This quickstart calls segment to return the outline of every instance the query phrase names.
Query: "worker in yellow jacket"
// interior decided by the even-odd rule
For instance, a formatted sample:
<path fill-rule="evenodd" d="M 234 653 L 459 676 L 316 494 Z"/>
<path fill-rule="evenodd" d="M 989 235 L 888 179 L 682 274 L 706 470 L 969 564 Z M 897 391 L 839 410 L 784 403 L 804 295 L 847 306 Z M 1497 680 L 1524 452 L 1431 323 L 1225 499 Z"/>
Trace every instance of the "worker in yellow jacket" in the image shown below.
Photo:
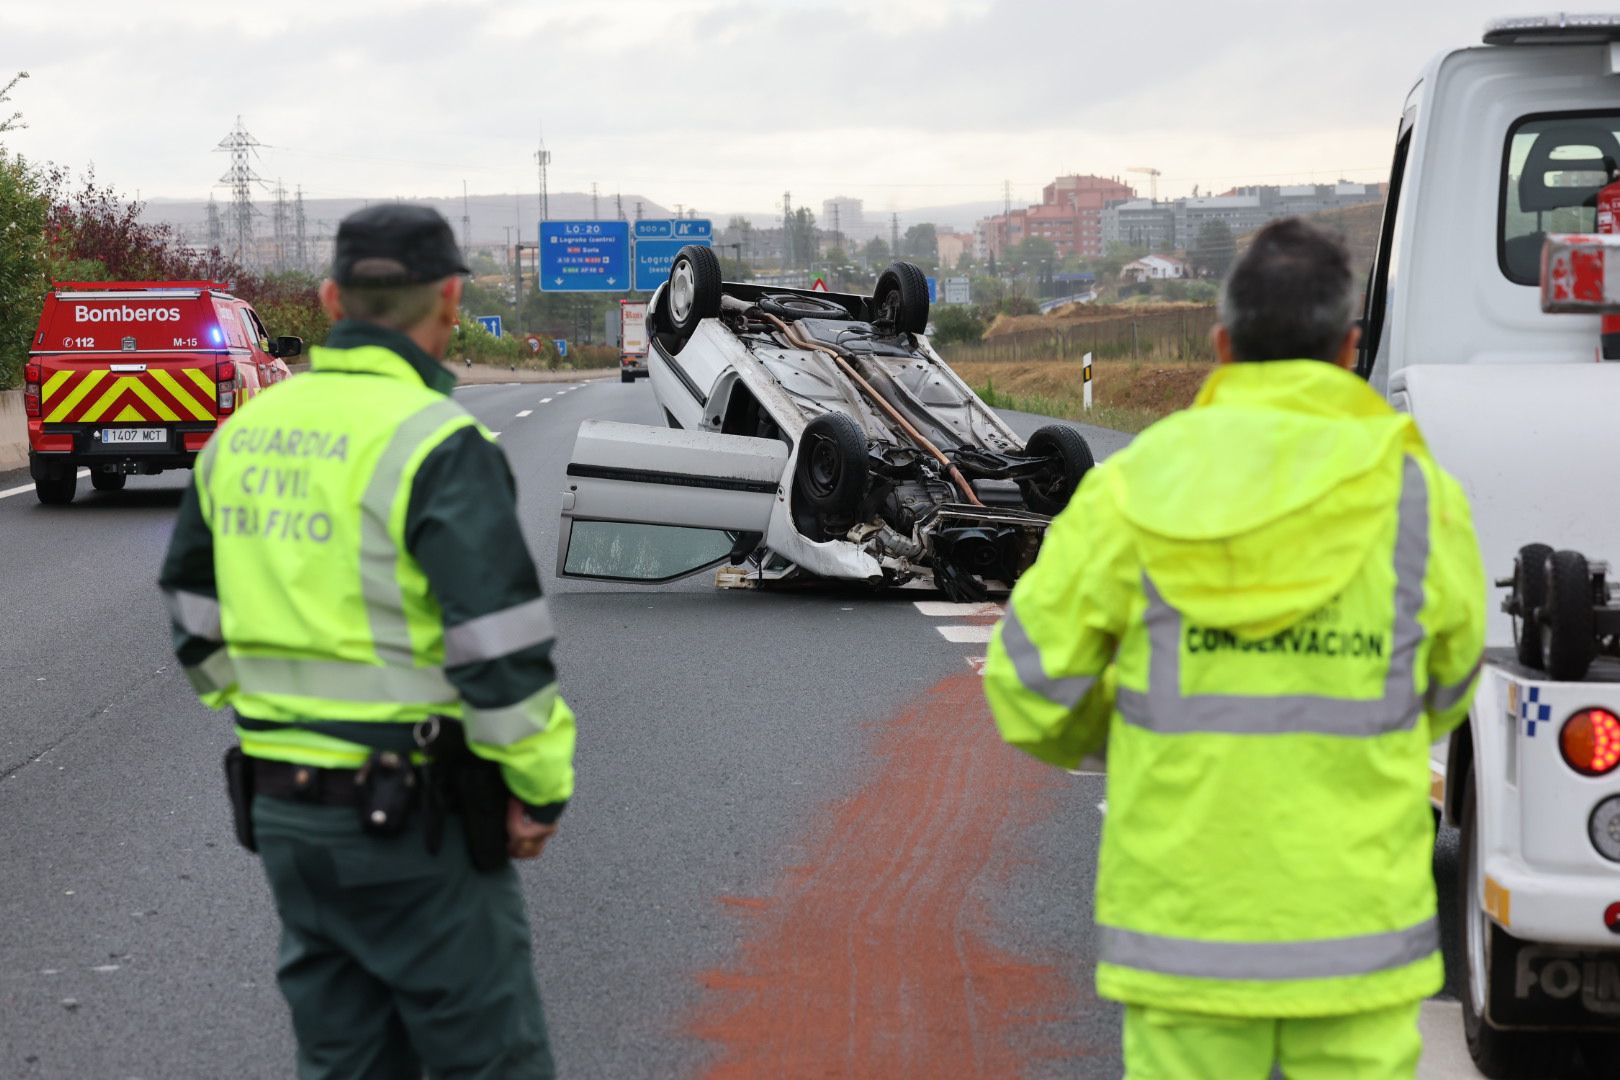
<path fill-rule="evenodd" d="M 1351 370 L 1360 333 L 1352 323 L 1353 282 L 1343 245 L 1296 219 L 1264 228 L 1226 282 L 1214 342 L 1221 363 L 1189 409 L 1161 421 L 1088 476 L 1051 527 L 1036 565 L 1018 582 L 991 642 L 985 689 L 1005 741 L 1065 768 L 1105 752 L 1109 787 L 1096 892 L 1098 994 L 1125 1004 L 1124 1053 L 1128 1078 L 1266 1079 L 1276 1063 L 1291 1077 L 1413 1077 L 1421 1048 L 1417 1009 L 1443 982 L 1432 875 L 1427 747 L 1465 719 L 1482 652 L 1486 586 L 1466 500 L 1458 484 L 1434 463 L 1412 418 L 1395 412 Z"/>

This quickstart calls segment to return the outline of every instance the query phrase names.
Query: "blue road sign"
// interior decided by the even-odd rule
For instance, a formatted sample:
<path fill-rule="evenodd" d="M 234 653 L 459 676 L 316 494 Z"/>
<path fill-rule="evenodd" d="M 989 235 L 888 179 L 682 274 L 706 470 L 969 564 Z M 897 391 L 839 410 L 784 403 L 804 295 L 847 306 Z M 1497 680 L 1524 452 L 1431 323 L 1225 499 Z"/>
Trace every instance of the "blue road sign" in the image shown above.
<path fill-rule="evenodd" d="M 477 321 L 488 333 L 497 338 L 502 337 L 502 317 L 497 315 L 490 316 L 478 316 Z"/>
<path fill-rule="evenodd" d="M 559 358 L 566 359 L 568 355 L 568 350 L 569 344 L 567 339 L 553 339 L 553 342 L 559 353 Z"/>
<path fill-rule="evenodd" d="M 937 278 L 931 276 L 926 277 L 928 297 L 930 304 L 938 303 L 938 285 Z"/>
<path fill-rule="evenodd" d="M 673 222 L 669 220 L 640 220 L 634 223 L 634 234 L 637 239 L 649 239 L 668 238 L 673 235 Z"/>
<path fill-rule="evenodd" d="M 707 219 L 676 219 L 672 222 L 673 228 L 672 236 L 692 241 L 712 239 L 712 222 Z"/>
<path fill-rule="evenodd" d="M 583 220 L 579 221 L 541 221 L 539 233 L 539 284 L 543 291 L 566 292 L 625 292 L 630 286 L 630 248 L 629 223 L 621 220 Z"/>
<path fill-rule="evenodd" d="M 691 245 L 710 246 L 712 242 L 708 237 L 697 238 L 638 240 L 635 246 L 635 267 L 633 287 L 635 291 L 652 291 L 667 279 L 675 258 L 682 248 Z"/>

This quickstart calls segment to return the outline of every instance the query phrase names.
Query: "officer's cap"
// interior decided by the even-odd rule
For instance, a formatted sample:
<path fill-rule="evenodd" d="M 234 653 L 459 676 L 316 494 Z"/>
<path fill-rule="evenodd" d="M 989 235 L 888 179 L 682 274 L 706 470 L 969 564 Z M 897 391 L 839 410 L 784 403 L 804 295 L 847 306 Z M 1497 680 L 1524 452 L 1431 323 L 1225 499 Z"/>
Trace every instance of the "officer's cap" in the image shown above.
<path fill-rule="evenodd" d="M 332 279 L 340 285 L 401 285 L 426 283 L 469 272 L 447 220 L 433 208 L 400 203 L 369 206 L 344 218 L 337 231 Z"/>

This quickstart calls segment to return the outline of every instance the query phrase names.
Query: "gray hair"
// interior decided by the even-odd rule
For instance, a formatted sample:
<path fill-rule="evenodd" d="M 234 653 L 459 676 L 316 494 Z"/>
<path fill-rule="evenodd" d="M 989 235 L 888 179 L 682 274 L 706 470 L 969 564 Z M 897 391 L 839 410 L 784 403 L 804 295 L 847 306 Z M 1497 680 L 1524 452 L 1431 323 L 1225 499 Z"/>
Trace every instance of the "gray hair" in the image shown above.
<path fill-rule="evenodd" d="M 1356 293 L 1347 251 L 1338 238 L 1297 218 L 1284 218 L 1264 227 L 1223 283 L 1217 316 L 1230 333 L 1234 360 L 1245 361 L 1304 359 L 1335 361 L 1354 320 Z"/>
<path fill-rule="evenodd" d="M 340 305 L 346 317 L 401 331 L 410 330 L 428 318 L 437 306 L 443 281 L 421 284 L 365 285 L 339 285 L 338 292 Z"/>

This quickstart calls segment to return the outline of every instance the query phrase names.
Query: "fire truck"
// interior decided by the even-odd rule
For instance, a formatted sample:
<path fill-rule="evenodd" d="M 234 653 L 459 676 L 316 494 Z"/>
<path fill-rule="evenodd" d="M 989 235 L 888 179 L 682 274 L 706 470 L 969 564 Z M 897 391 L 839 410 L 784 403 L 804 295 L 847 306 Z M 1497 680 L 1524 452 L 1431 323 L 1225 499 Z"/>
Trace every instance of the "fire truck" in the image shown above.
<path fill-rule="evenodd" d="M 1431 796 L 1445 820 L 1461 829 L 1456 911 L 1463 960 L 1462 1019 L 1471 1057 L 1488 1077 L 1620 1076 L 1620 600 L 1604 560 L 1620 556 L 1620 363 L 1603 361 L 1602 318 L 1620 311 L 1620 252 L 1599 230 L 1597 204 L 1620 164 L 1620 16 L 1552 16 L 1500 20 L 1488 27 L 1483 44 L 1443 53 L 1429 64 L 1403 103 L 1384 214 L 1366 296 L 1359 371 L 1397 407 L 1413 414 L 1437 460 L 1462 482 L 1472 505 L 1487 572 L 1497 577 L 1482 674 L 1468 721 L 1431 752 Z"/>
<path fill-rule="evenodd" d="M 48 293 L 24 371 L 24 397 L 31 473 L 40 503 L 67 504 L 75 497 L 80 469 L 87 469 L 96 491 L 120 491 L 131 473 L 156 474 L 166 469 L 189 468 L 218 425 L 259 390 L 289 377 L 285 358 L 302 354 L 303 342 L 297 337 L 271 338 L 250 304 L 230 294 L 224 282 L 57 282 Z"/>

